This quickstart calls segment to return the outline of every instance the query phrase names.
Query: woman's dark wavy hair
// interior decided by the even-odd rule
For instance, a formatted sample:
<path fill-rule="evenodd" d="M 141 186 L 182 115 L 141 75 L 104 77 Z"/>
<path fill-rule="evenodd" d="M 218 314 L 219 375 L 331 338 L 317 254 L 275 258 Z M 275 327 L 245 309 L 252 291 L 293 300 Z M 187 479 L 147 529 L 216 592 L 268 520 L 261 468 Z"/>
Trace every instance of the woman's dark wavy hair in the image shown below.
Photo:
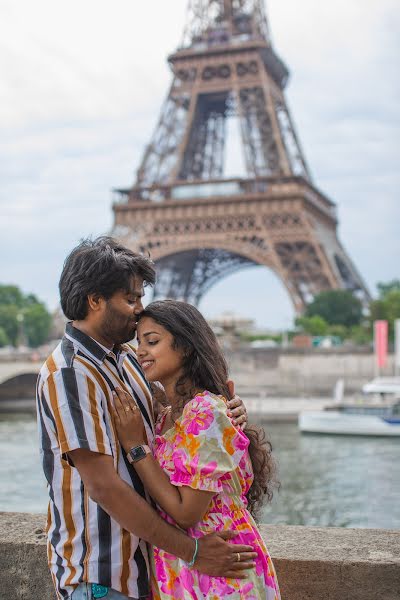
<path fill-rule="evenodd" d="M 150 258 L 136 253 L 125 247 L 111 237 L 103 236 L 94 239 L 84 239 L 71 252 L 65 260 L 59 284 L 61 307 L 66 317 L 71 320 L 82 320 L 87 316 L 88 312 L 87 296 L 93 293 L 108 300 L 117 291 L 122 290 L 129 291 L 132 281 L 132 277 L 138 277 L 143 280 L 144 285 L 153 285 L 155 281 L 155 270 L 154 265 Z"/>
<path fill-rule="evenodd" d="M 152 319 L 164 328 L 173 336 L 173 348 L 181 350 L 183 354 L 182 375 L 176 385 L 176 393 L 182 397 L 182 406 L 191 399 L 197 390 L 207 390 L 215 394 L 224 396 L 227 400 L 230 396 L 227 384 L 228 378 L 228 369 L 227 364 L 215 335 L 211 328 L 198 310 L 193 306 L 184 302 L 169 300 L 151 302 L 141 314 L 139 318 L 148 317 Z M 273 494 L 273 488 L 280 486 L 275 479 L 276 473 L 276 465 L 272 455 L 272 445 L 266 440 L 264 431 L 253 424 L 247 426 L 245 433 L 249 440 L 249 452 L 252 463 L 254 475 L 254 481 L 247 494 L 248 506 L 249 511 L 256 517 L 265 498 L 271 502 Z"/>

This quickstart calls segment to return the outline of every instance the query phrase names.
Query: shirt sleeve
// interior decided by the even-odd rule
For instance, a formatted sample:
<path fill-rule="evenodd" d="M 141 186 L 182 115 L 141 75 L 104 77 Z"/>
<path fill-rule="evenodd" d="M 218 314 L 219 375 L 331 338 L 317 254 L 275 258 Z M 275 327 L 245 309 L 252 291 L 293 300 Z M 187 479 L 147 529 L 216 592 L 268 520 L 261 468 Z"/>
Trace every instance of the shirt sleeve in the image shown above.
<path fill-rule="evenodd" d="M 198 395 L 185 406 L 181 420 L 176 424 L 178 428 L 173 453 L 173 463 L 175 468 L 170 480 L 173 485 L 180 486 L 185 485 L 196 489 L 218 493 L 222 491 L 223 477 L 237 468 L 249 444 L 247 436 L 240 430 L 235 428 L 227 415 L 226 405 L 220 397 L 212 395 Z"/>
<path fill-rule="evenodd" d="M 63 368 L 49 375 L 43 387 L 43 395 L 53 416 L 60 452 L 63 455 L 73 450 L 80 448 L 107 455 L 112 455 L 111 443 L 107 432 L 103 404 L 106 400 L 102 391 L 94 379 L 74 368 Z"/>

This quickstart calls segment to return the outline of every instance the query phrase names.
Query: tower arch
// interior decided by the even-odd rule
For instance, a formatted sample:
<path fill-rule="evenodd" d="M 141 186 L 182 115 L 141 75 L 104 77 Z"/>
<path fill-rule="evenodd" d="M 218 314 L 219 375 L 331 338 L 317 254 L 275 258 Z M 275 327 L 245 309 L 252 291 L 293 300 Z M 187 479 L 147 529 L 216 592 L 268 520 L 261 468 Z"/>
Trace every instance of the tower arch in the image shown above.
<path fill-rule="evenodd" d="M 260 264 L 273 269 L 287 289 L 297 312 L 301 312 L 314 295 L 326 289 L 342 288 L 354 291 L 364 300 L 369 299 L 368 289 L 337 238 L 337 217 L 335 204 L 315 187 L 284 94 L 290 72 L 273 48 L 263 0 L 189 0 L 187 24 L 181 46 L 168 59 L 172 74 L 172 82 L 154 134 L 143 155 L 134 185 L 128 189 L 116 189 L 114 234 L 135 250 L 149 252 L 157 263 L 163 292 L 156 288 L 156 294 L 199 300 L 224 268 L 239 270 L 250 264 Z M 239 123 L 246 175 L 241 178 L 227 178 L 224 173 L 227 119 L 233 114 Z"/>

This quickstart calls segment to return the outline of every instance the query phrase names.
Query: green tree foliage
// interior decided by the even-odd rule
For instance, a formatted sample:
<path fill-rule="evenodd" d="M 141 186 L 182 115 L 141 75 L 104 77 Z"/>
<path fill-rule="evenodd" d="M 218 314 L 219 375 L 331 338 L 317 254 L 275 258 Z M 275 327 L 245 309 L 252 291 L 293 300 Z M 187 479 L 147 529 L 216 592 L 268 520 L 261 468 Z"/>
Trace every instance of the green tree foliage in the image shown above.
<path fill-rule="evenodd" d="M 7 305 L 14 306 L 18 308 L 22 308 L 24 304 L 24 296 L 20 290 L 17 286 L 9 285 L 0 285 L 0 306 Z"/>
<path fill-rule="evenodd" d="M 332 336 L 340 338 L 342 341 L 348 338 L 349 336 L 349 329 L 347 328 L 343 325 L 330 325 L 328 329 L 328 334 Z"/>
<path fill-rule="evenodd" d="M 391 338 L 393 338 L 394 332 L 394 321 L 400 318 L 400 280 L 394 280 L 386 284 L 384 283 L 378 283 L 377 286 L 379 293 L 379 299 L 371 302 L 370 307 L 370 323 L 372 329 L 373 322 L 377 320 L 387 320 L 389 325 L 389 334 Z"/>
<path fill-rule="evenodd" d="M 0 332 L 2 329 L 6 337 L 6 344 L 10 344 L 16 346 L 26 339 L 31 347 L 36 347 L 46 341 L 50 330 L 51 322 L 51 316 L 48 312 L 44 304 L 38 300 L 36 296 L 32 294 L 25 295 L 17 286 L 7 285 L 0 285 Z M 2 339 L 0 336 L 0 346 Z"/>
<path fill-rule="evenodd" d="M 362 317 L 362 305 L 359 299 L 354 296 L 350 291 L 344 290 L 329 290 L 319 293 L 307 307 L 305 313 L 305 317 L 312 317 L 317 315 L 321 317 L 330 325 L 343 325 L 345 328 L 360 324 Z"/>
<path fill-rule="evenodd" d="M 0 327 L 0 348 L 8 345 L 9 343 L 8 337 L 6 333 L 2 327 Z"/>
<path fill-rule="evenodd" d="M 310 317 L 306 316 L 296 318 L 295 325 L 301 329 L 304 332 L 314 336 L 325 336 L 328 332 L 328 324 L 320 315 L 315 315 Z"/>
<path fill-rule="evenodd" d="M 45 307 L 42 303 L 37 302 L 37 303 L 29 305 L 24 311 L 24 332 L 27 338 L 29 346 L 36 347 L 42 344 L 47 339 L 51 325 L 51 316 Z"/>
<path fill-rule="evenodd" d="M 362 325 L 353 326 L 350 331 L 349 336 L 353 343 L 360 346 L 366 346 L 372 343 L 372 335 L 370 330 L 366 324 L 360 324 Z"/>
<path fill-rule="evenodd" d="M 381 282 L 377 284 L 377 288 L 379 293 L 380 300 L 381 299 L 385 298 L 388 293 L 392 291 L 396 291 L 400 292 L 400 281 L 399 279 L 395 279 L 387 283 L 383 283 Z"/>
<path fill-rule="evenodd" d="M 8 344 L 16 346 L 18 337 L 19 327 L 18 317 L 19 309 L 16 305 L 8 304 L 0 304 L 0 326 L 4 331 L 6 335 L 8 340 Z"/>

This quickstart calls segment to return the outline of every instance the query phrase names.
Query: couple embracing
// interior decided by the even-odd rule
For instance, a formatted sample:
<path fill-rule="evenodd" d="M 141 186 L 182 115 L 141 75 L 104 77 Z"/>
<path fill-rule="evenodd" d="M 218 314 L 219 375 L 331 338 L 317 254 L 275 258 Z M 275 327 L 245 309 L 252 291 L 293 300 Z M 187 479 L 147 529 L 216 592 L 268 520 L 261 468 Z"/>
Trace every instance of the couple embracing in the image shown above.
<path fill-rule="evenodd" d="M 228 385 L 228 369 L 214 334 L 198 310 L 187 303 L 172 301 L 153 302 L 143 310 L 142 301 L 144 287 L 155 283 L 154 263 L 108 238 L 82 241 L 67 257 L 60 280 L 61 307 L 69 321 L 63 339 L 41 369 L 37 387 L 37 406 L 42 462 L 49 493 L 48 522 L 48 560 L 58 600 L 190 599 L 279 600 L 280 595 L 274 567 L 253 517 L 264 496 L 271 497 L 273 465 L 269 447 L 257 429 L 247 425 L 244 405 Z M 137 334 L 137 350 L 127 343 Z"/>

